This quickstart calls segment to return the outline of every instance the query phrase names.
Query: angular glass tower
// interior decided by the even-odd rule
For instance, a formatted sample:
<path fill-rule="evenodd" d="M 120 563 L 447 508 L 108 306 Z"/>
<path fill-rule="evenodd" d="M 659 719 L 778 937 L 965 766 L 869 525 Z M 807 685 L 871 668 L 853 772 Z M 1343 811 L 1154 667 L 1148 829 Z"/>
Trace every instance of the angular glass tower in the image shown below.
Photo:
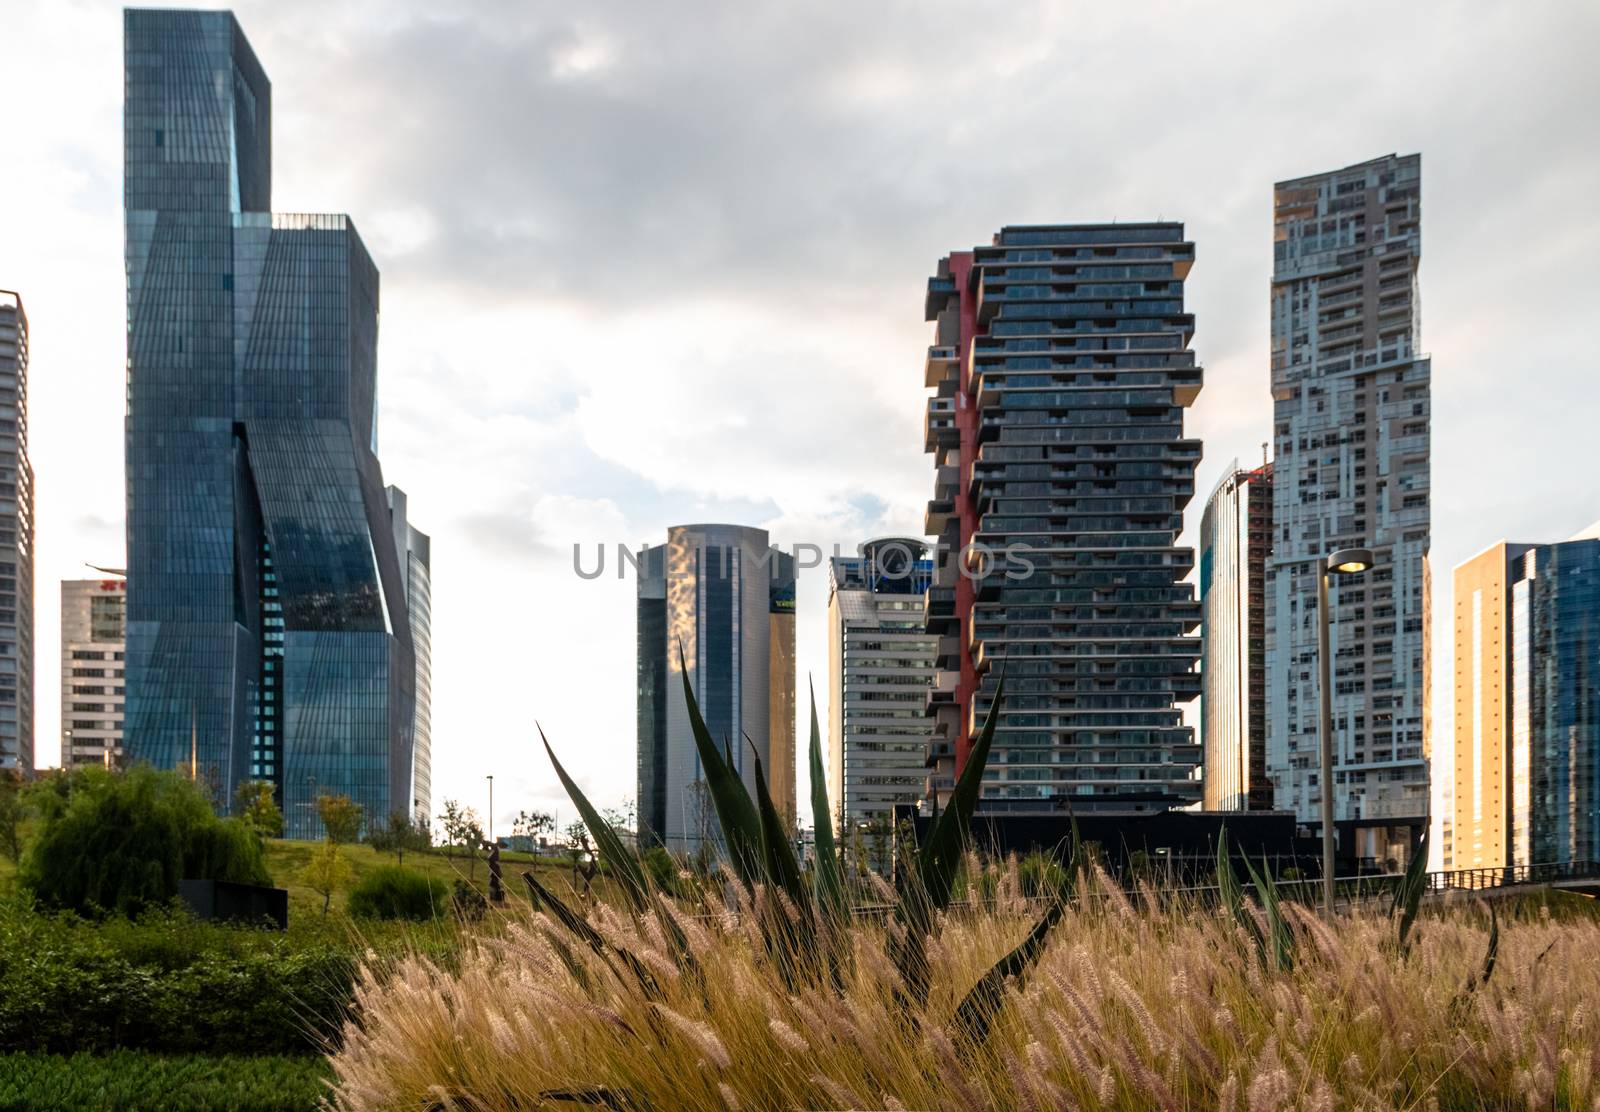
<path fill-rule="evenodd" d="M 1195 257 L 1179 223 L 1005 227 L 986 246 L 948 256 L 929 283 L 925 315 L 937 328 L 927 359 L 925 448 L 936 455 L 935 498 L 928 504 L 926 531 L 940 539 L 940 556 L 927 600 L 928 631 L 940 635 L 935 661 L 942 670 L 929 701 L 934 717 L 930 795 L 939 796 L 965 760 L 989 707 L 1004 657 L 1007 693 L 983 787 L 983 807 L 998 810 L 1083 809 L 1113 812 L 1160 810 L 1199 799 L 1199 749 L 1177 706 L 1199 694 L 1199 606 L 1185 577 L 1193 567 L 1194 551 L 1177 543 L 1202 446 L 1184 435 L 1183 416 L 1202 386 L 1202 371 L 1189 347 L 1195 321 L 1184 307 L 1184 282 Z M 998 560 L 982 576 L 985 550 L 998 556 L 1014 545 L 1026 550 L 1025 560 Z"/>
<path fill-rule="evenodd" d="M 1268 771 L 1274 782 L 1276 806 L 1321 830 L 1317 585 L 1326 555 L 1343 548 L 1372 549 L 1377 564 L 1361 577 L 1336 577 L 1330 589 L 1335 822 L 1340 856 L 1403 868 L 1428 821 L 1430 454 L 1431 362 L 1419 351 L 1420 155 L 1392 156 L 1276 184 L 1274 192 L 1274 266 L 1271 290 L 1271 386 L 1274 408 L 1274 545 L 1267 571 Z"/>
<path fill-rule="evenodd" d="M 396 547 L 376 452 L 377 272 L 348 217 L 270 212 L 270 84 L 233 16 L 227 12 L 130 10 L 125 13 L 125 180 L 128 335 L 126 444 L 128 589 L 125 743 L 129 759 L 188 769 L 225 807 L 237 782 L 252 777 L 275 781 L 292 838 L 319 834 L 313 799 L 323 792 L 348 793 L 374 817 L 408 805 L 412 774 L 415 666 L 402 559 Z"/>

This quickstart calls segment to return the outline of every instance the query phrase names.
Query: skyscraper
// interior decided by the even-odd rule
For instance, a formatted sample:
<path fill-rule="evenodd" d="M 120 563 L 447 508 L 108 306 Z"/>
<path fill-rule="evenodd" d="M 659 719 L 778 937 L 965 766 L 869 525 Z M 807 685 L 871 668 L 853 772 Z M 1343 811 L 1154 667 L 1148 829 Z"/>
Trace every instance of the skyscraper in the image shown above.
<path fill-rule="evenodd" d="M 376 452 L 377 271 L 348 217 L 270 212 L 271 86 L 231 12 L 130 10 L 125 13 L 125 186 L 128 293 L 127 436 L 128 654 L 125 730 L 128 755 L 163 768 L 189 766 L 225 807 L 237 782 L 254 776 L 276 782 L 290 837 L 319 833 L 313 798 L 325 792 L 349 794 L 373 816 L 409 806 L 416 664 L 406 608 L 406 577 L 394 539 Z"/>
<path fill-rule="evenodd" d="M 935 455 L 936 483 L 925 526 L 941 545 L 926 613 L 942 674 L 934 686 L 934 755 L 949 744 L 959 770 L 989 708 L 1003 657 L 1007 694 L 983 791 L 985 808 L 1033 809 L 1070 796 L 1074 809 L 1156 810 L 1199 798 L 1198 747 L 1177 706 L 1199 694 L 1198 603 L 1184 578 L 1193 566 L 1193 551 L 1176 543 L 1202 447 L 1183 433 L 1183 412 L 1201 390 L 1202 372 L 1188 346 L 1195 323 L 1183 304 L 1183 283 L 1195 255 L 1179 223 L 1004 227 L 989 246 L 949 255 L 929 283 L 925 317 L 937 323 L 924 381 L 937 392 L 928 401 L 924 447 Z"/>
<path fill-rule="evenodd" d="M 859 557 L 833 557 L 830 562 L 829 633 L 829 796 L 845 828 L 888 820 L 896 804 L 913 804 L 924 797 L 928 729 L 925 709 L 933 680 L 935 643 L 925 630 L 925 594 L 931 579 L 932 563 L 923 557 L 927 545 L 920 539 L 888 537 L 862 544 Z"/>
<path fill-rule="evenodd" d="M 64 580 L 61 585 L 61 764 L 65 768 L 89 764 L 118 767 L 123 763 L 124 664 L 126 583 L 124 576 L 107 570 L 100 579 Z"/>
<path fill-rule="evenodd" d="M 19 294 L 0 289 L 0 770 L 11 769 L 30 776 L 34 768 L 33 661 L 34 508 L 33 473 L 28 452 L 28 321 Z"/>
<path fill-rule="evenodd" d="M 779 814 L 792 823 L 795 813 L 794 558 L 770 547 L 767 531 L 742 526 L 709 524 L 671 527 L 666 545 L 644 550 L 638 568 L 638 819 L 641 844 L 662 844 L 674 851 L 695 852 L 715 841 L 716 822 L 690 726 L 682 685 L 679 651 L 708 729 L 717 745 L 725 745 L 753 797 L 757 755 Z"/>
<path fill-rule="evenodd" d="M 1278 805 L 1320 830 L 1317 590 L 1325 556 L 1341 548 L 1368 548 L 1376 555 L 1373 571 L 1331 586 L 1335 814 L 1341 857 L 1404 865 L 1428 821 L 1428 555 L 1430 539 L 1430 361 L 1419 353 L 1417 272 L 1420 259 L 1420 155 L 1392 156 L 1275 185 L 1271 387 L 1274 401 L 1274 544 L 1267 575 L 1268 763 Z"/>
<path fill-rule="evenodd" d="M 411 782 L 409 810 L 414 820 L 427 825 L 432 814 L 431 793 L 431 538 L 411 525 L 407 518 L 408 499 L 404 491 L 392 484 L 387 491 L 396 548 L 401 555 L 405 577 L 405 599 L 412 637 L 416 669 Z"/>
<path fill-rule="evenodd" d="M 1266 774 L 1265 574 L 1272 533 L 1272 464 L 1245 471 L 1232 462 L 1206 504 L 1201 524 L 1199 577 L 1202 618 L 1202 688 L 1203 808 L 1208 811 L 1265 810 L 1274 807 L 1272 785 Z"/>
<path fill-rule="evenodd" d="M 1537 545 L 1499 542 L 1456 568 L 1454 584 L 1455 695 L 1453 869 L 1593 860 L 1600 856 L 1600 528 L 1599 524 L 1567 542 Z"/>

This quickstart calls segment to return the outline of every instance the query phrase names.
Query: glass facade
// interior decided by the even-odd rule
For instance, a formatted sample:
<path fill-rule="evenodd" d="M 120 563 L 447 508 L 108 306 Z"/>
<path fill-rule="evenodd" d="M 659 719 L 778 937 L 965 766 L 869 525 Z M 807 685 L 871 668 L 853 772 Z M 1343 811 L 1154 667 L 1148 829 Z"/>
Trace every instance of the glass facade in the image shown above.
<path fill-rule="evenodd" d="M 394 537 L 375 449 L 378 273 L 347 216 L 270 213 L 270 85 L 230 12 L 126 11 L 125 179 L 128 292 L 127 443 L 128 612 L 126 742 L 129 758 L 189 770 L 225 807 L 238 780 L 260 775 L 277 783 L 290 837 L 319 835 L 313 799 L 323 792 L 347 792 L 376 817 L 406 806 L 412 788 L 416 665 L 407 607 L 407 573 Z"/>
<path fill-rule="evenodd" d="M 30 776 L 34 769 L 33 658 L 34 516 L 33 472 L 28 452 L 28 399 L 29 341 L 27 317 L 19 294 L 0 289 L 0 770 L 15 770 Z"/>
<path fill-rule="evenodd" d="M 1185 579 L 1195 554 L 1177 543 L 1202 446 L 1183 434 L 1183 412 L 1202 388 L 1202 371 L 1189 347 L 1195 321 L 1184 309 L 1184 282 L 1195 255 L 1180 223 L 1061 225 L 1001 229 L 990 245 L 947 257 L 929 284 L 925 314 L 937 327 L 928 355 L 925 448 L 935 454 L 935 497 L 928 505 L 926 529 L 941 545 L 926 609 L 942 674 L 928 700 L 933 719 L 931 796 L 958 772 L 989 708 L 1003 656 L 1008 691 L 983 787 L 984 808 L 1022 810 L 1071 804 L 1076 810 L 1154 810 L 1199 799 L 1199 748 L 1177 705 L 1199 694 L 1199 605 Z"/>

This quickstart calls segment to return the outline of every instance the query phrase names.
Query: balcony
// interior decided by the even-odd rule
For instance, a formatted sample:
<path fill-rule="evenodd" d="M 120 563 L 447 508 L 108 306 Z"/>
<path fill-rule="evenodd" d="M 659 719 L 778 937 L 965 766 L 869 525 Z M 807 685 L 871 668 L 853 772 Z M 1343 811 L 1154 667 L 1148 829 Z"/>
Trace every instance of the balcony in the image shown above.
<path fill-rule="evenodd" d="M 929 388 L 937 387 L 944 379 L 953 377 L 958 370 L 959 362 L 956 347 L 947 345 L 935 345 L 928 348 L 925 373 L 925 386 Z"/>
<path fill-rule="evenodd" d="M 928 502 L 924 520 L 924 535 L 937 535 L 942 534 L 955 512 L 954 499 L 936 498 Z"/>
<path fill-rule="evenodd" d="M 941 447 L 948 448 L 959 446 L 959 433 L 955 424 L 955 403 L 953 398 L 932 397 L 928 399 L 924 428 L 925 451 L 932 452 Z"/>
<path fill-rule="evenodd" d="M 953 670 L 958 669 L 960 664 L 959 647 L 959 638 L 953 634 L 948 634 L 940 637 L 937 643 L 935 662 L 935 668 Z"/>
<path fill-rule="evenodd" d="M 958 621 L 955 610 L 955 587 L 930 587 L 925 594 L 925 627 L 929 632 L 938 634 L 953 633 L 958 627 Z"/>
<path fill-rule="evenodd" d="M 934 276 L 929 278 L 925 303 L 925 320 L 930 321 L 935 320 L 939 312 L 945 308 L 948 302 L 956 293 L 955 281 L 949 277 Z"/>

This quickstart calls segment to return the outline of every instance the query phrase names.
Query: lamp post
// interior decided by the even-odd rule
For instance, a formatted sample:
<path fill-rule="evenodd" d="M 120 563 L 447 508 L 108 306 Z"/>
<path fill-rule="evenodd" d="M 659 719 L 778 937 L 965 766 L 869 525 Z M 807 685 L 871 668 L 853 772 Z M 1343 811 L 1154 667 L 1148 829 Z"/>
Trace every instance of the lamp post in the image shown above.
<path fill-rule="evenodd" d="M 1353 576 L 1360 575 L 1372 567 L 1374 559 L 1370 549 L 1340 549 L 1330 554 L 1319 571 L 1318 628 L 1320 676 L 1319 688 L 1322 838 L 1323 842 L 1323 887 L 1325 916 L 1333 916 L 1335 884 L 1334 835 L 1333 749 L 1329 593 L 1329 575 Z"/>
<path fill-rule="evenodd" d="M 488 820 L 488 830 L 489 840 L 491 844 L 494 842 L 493 813 L 493 782 L 494 776 L 491 774 L 486 776 L 488 783 L 489 809 Z"/>

